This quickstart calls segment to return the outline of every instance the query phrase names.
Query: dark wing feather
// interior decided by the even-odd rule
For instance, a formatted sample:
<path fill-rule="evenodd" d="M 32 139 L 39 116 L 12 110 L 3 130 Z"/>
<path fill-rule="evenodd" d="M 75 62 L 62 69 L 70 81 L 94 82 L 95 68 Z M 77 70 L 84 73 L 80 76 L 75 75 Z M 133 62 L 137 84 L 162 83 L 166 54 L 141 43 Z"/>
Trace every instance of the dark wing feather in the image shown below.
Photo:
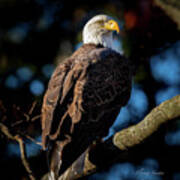
<path fill-rule="evenodd" d="M 71 62 L 69 59 L 67 62 L 62 64 L 57 67 L 50 80 L 47 91 L 46 91 L 43 102 L 42 111 L 42 141 L 43 147 L 45 150 L 47 141 L 47 136 L 49 136 L 51 129 L 53 121 L 54 112 L 59 99 L 64 99 L 64 98 L 67 94 L 70 87 L 68 88 L 66 84 L 66 93 L 63 89 L 64 85 L 65 80 L 66 82 L 67 77 L 66 77 L 70 69 L 71 63 Z"/>
<path fill-rule="evenodd" d="M 92 142 L 94 140 L 105 135 L 108 131 L 109 127 L 111 126 L 119 112 L 121 107 L 126 104 L 130 96 L 131 84 L 131 78 L 132 78 L 127 59 L 124 58 L 119 54 L 108 48 L 98 48 L 94 45 L 83 45 L 72 57 L 63 64 L 59 66 L 52 77 L 47 91 L 44 100 L 42 113 L 43 113 L 42 119 L 43 127 L 43 143 L 45 147 L 47 137 L 56 144 L 55 146 L 59 145 L 61 153 L 61 173 L 72 164 L 74 160 L 78 158 Z"/>
<path fill-rule="evenodd" d="M 51 78 L 48 85 L 48 88 L 44 96 L 42 108 L 42 141 L 43 149 L 45 149 L 47 145 L 47 141 L 51 136 L 53 140 L 54 139 L 58 136 L 58 132 L 60 131 L 60 127 L 62 123 L 62 120 L 67 113 L 67 109 L 73 98 L 73 92 L 72 92 L 77 79 L 83 68 L 83 64 L 82 62 L 82 66 L 78 63 L 75 62 L 76 59 L 82 59 L 82 58 L 78 56 L 83 53 L 84 56 L 91 46 L 90 44 L 89 46 L 85 46 L 85 48 L 81 48 L 74 53 L 69 59 L 65 60 L 62 64 L 58 65 Z M 94 46 L 91 47 L 95 48 Z"/>

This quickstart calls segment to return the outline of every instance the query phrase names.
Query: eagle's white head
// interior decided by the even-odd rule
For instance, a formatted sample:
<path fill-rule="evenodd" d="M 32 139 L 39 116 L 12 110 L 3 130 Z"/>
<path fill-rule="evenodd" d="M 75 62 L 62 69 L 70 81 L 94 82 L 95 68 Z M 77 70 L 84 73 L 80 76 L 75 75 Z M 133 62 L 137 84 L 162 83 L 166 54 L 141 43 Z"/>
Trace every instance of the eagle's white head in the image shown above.
<path fill-rule="evenodd" d="M 102 46 L 107 47 L 113 49 L 113 31 L 116 31 L 118 34 L 120 31 L 120 29 L 117 22 L 111 17 L 106 15 L 97 15 L 88 21 L 84 27 L 83 32 L 83 43 L 85 44 L 90 43 L 104 45 Z"/>

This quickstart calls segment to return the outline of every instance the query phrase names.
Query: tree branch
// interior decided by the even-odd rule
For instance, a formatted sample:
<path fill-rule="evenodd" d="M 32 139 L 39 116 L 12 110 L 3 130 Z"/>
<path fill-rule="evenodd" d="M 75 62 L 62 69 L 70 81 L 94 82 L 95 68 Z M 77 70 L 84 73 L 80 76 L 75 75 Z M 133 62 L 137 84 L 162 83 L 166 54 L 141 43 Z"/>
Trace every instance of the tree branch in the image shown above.
<path fill-rule="evenodd" d="M 25 149 L 25 145 L 21 137 L 17 135 L 15 138 L 18 142 L 19 144 L 21 155 L 21 159 L 24 166 L 27 172 L 30 179 L 31 180 L 35 180 L 35 177 L 34 177 L 31 169 L 27 160 L 26 150 Z"/>
<path fill-rule="evenodd" d="M 154 0 L 154 3 L 158 6 L 165 11 L 165 12 L 173 21 L 177 23 L 179 31 L 180 29 L 180 1 L 178 0 Z"/>
<path fill-rule="evenodd" d="M 88 150 L 76 161 L 72 165 L 58 180 L 75 180 L 82 177 L 89 175 L 97 171 L 97 168 L 111 162 L 112 163 L 117 156 L 123 159 L 123 156 L 119 156 L 128 151 L 141 144 L 156 131 L 160 127 L 164 124 L 180 116 L 180 94 L 171 99 L 164 102 L 160 105 L 155 108 L 138 124 L 122 130 L 122 131 L 116 133 L 115 135 L 104 142 L 99 144 L 93 148 L 89 152 Z M 101 160 L 106 159 L 106 162 L 105 162 Z"/>
<path fill-rule="evenodd" d="M 25 145 L 21 137 L 18 135 L 13 136 L 10 132 L 7 126 L 6 126 L 2 123 L 0 123 L 0 130 L 8 139 L 17 141 L 19 144 L 21 155 L 21 159 L 24 166 L 27 172 L 30 179 L 30 180 L 34 180 L 36 179 L 33 174 L 29 164 L 27 160 L 27 157 L 25 149 Z"/>

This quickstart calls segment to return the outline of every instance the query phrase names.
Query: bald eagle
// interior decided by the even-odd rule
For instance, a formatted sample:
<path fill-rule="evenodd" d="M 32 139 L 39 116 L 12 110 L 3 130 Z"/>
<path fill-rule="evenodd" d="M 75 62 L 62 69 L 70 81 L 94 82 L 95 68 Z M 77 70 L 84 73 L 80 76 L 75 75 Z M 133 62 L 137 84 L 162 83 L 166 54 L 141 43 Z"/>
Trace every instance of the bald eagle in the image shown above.
<path fill-rule="evenodd" d="M 113 31 L 117 31 L 119 34 L 119 27 L 117 22 L 107 15 L 97 15 L 88 21 L 83 30 L 83 45 L 62 63 L 57 66 L 51 78 L 46 92 L 44 97 L 42 109 L 42 143 L 44 149 L 48 149 L 50 156 L 50 160 L 49 164 L 50 168 L 50 179 L 55 179 L 67 169 L 94 141 L 98 140 L 107 135 L 109 128 L 115 120 L 122 106 L 126 104 L 130 96 L 132 76 L 128 60 L 113 49 Z"/>

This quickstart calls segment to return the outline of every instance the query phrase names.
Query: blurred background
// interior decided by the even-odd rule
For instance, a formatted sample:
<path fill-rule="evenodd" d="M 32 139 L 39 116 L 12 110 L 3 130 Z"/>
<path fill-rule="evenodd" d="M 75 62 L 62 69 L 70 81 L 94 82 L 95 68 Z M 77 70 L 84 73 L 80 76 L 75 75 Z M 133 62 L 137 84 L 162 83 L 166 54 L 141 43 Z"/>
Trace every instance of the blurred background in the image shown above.
<path fill-rule="evenodd" d="M 41 141 L 40 111 L 42 102 L 43 95 L 47 87 L 47 84 L 56 65 L 72 54 L 77 49 L 82 45 L 82 39 L 81 35 L 84 24 L 93 16 L 101 13 L 109 15 L 117 19 L 121 28 L 121 37 L 116 37 L 115 45 L 120 52 L 133 61 L 136 72 L 133 83 L 133 88 L 130 100 L 126 107 L 122 109 L 116 121 L 110 130 L 107 138 L 116 132 L 124 128 L 137 123 L 152 109 L 164 101 L 180 93 L 180 22 L 178 22 L 180 15 L 180 5 L 179 1 L 171 0 L 101 0 L 97 1 L 93 0 L 78 0 L 74 1 L 66 0 L 0 0 L 0 121 L 7 126 L 13 135 L 20 134 L 24 139 L 28 160 L 33 171 L 38 179 L 47 171 L 46 155 L 42 150 L 40 146 L 33 142 L 27 135 L 39 142 Z M 90 180 L 180 180 L 180 166 L 177 166 L 180 160 L 179 152 L 180 148 L 180 120 L 178 120 L 172 125 L 166 126 L 165 130 L 159 132 L 154 139 L 151 148 L 140 150 L 135 157 L 130 160 L 116 164 L 105 171 L 99 173 L 89 177 Z M 10 140 L 0 132 L 0 165 L 1 179 L 11 179 L 24 180 L 28 179 L 27 175 L 20 158 L 20 152 L 18 143 Z"/>

